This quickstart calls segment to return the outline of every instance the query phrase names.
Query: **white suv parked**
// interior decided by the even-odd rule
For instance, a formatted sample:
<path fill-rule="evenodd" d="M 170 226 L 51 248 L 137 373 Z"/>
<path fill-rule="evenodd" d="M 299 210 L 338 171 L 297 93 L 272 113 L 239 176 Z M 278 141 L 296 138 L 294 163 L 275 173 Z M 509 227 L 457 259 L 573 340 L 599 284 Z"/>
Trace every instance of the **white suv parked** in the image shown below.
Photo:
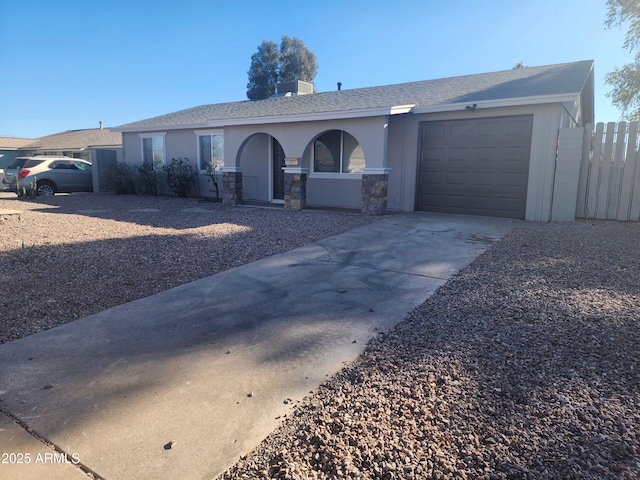
<path fill-rule="evenodd" d="M 4 182 L 15 188 L 17 176 L 18 188 L 29 188 L 34 180 L 36 181 L 38 195 L 49 196 L 62 192 L 93 192 L 92 164 L 84 160 L 66 157 L 33 156 L 35 157 L 22 157 L 24 162 L 18 171 L 6 171 Z"/>

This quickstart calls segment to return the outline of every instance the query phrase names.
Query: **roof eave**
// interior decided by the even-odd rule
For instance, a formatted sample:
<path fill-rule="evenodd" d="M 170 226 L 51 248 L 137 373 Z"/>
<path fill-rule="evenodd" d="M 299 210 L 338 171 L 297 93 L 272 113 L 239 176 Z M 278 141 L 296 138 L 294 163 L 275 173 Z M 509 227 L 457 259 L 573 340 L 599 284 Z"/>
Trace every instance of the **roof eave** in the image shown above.
<path fill-rule="evenodd" d="M 233 126 L 270 124 L 334 120 L 393 115 L 402 114 L 411 112 L 415 104 L 407 105 L 396 105 L 388 107 L 383 107 L 326 112 L 311 113 L 294 115 L 280 115 L 222 119 L 190 124 L 172 124 L 132 127 L 117 127 L 110 129 L 124 133 L 151 132 L 162 130 L 176 130 L 210 128 L 221 128 Z"/>
<path fill-rule="evenodd" d="M 51 146 L 31 146 L 21 147 L 21 149 L 26 150 L 57 150 L 78 151 L 82 152 L 82 151 L 99 148 L 121 148 L 123 144 L 94 144 L 96 145 L 76 146 L 53 145 Z"/>
<path fill-rule="evenodd" d="M 417 114 L 448 112 L 454 111 L 463 110 L 468 106 L 475 104 L 477 109 L 488 108 L 510 107 L 527 105 L 548 104 L 568 102 L 572 102 L 578 100 L 581 93 L 547 95 L 530 97 L 509 98 L 480 101 L 476 101 L 470 100 L 465 102 L 431 105 L 417 106 L 413 108 L 412 113 Z"/>
<path fill-rule="evenodd" d="M 23 147 L 23 149 L 28 150 L 53 150 L 80 151 L 84 151 L 89 147 L 66 146 L 56 145 L 58 146 L 48 146 L 31 146 Z"/>

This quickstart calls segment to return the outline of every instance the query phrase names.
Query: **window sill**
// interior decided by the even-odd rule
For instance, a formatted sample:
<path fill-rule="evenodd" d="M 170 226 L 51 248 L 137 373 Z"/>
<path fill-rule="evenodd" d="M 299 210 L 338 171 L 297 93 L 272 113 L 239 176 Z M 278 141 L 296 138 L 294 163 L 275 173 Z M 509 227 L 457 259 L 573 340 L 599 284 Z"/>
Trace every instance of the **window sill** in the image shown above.
<path fill-rule="evenodd" d="M 311 172 L 309 178 L 326 179 L 343 179 L 341 180 L 349 179 L 353 180 L 362 179 L 362 173 L 337 173 Z"/>

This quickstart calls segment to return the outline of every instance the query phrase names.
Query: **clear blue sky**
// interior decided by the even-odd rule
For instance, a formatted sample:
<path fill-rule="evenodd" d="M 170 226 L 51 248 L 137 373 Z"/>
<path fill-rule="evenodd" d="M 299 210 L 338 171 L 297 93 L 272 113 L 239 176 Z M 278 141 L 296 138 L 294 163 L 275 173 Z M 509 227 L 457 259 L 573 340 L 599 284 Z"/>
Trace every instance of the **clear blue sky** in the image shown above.
<path fill-rule="evenodd" d="M 529 66 L 595 59 L 596 121 L 617 121 L 620 115 L 605 95 L 604 74 L 630 61 L 633 56 L 622 49 L 624 29 L 605 30 L 606 0 L 332 0 L 293 2 L 186 0 L 178 1 L 0 0 L 0 135 L 36 137 L 67 130 L 97 127 L 99 119 L 110 127 L 204 104 L 246 99 L 247 74 L 251 56 L 263 39 L 279 41 L 283 33 L 300 38 L 317 55 L 319 70 L 315 82 L 317 91 L 334 90 L 339 80 L 345 89 L 511 69 L 518 60 Z"/>

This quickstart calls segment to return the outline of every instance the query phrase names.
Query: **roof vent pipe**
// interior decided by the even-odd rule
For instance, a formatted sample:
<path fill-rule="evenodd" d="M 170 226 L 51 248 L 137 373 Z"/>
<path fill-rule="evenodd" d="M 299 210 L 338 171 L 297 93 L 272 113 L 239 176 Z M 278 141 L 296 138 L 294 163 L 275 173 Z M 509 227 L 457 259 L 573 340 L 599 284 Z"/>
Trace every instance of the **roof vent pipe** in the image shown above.
<path fill-rule="evenodd" d="M 99 129 L 101 129 L 102 131 L 103 127 L 103 122 L 101 121 L 99 121 Z"/>
<path fill-rule="evenodd" d="M 337 82 L 338 91 L 340 91 L 342 86 L 342 82 Z"/>

